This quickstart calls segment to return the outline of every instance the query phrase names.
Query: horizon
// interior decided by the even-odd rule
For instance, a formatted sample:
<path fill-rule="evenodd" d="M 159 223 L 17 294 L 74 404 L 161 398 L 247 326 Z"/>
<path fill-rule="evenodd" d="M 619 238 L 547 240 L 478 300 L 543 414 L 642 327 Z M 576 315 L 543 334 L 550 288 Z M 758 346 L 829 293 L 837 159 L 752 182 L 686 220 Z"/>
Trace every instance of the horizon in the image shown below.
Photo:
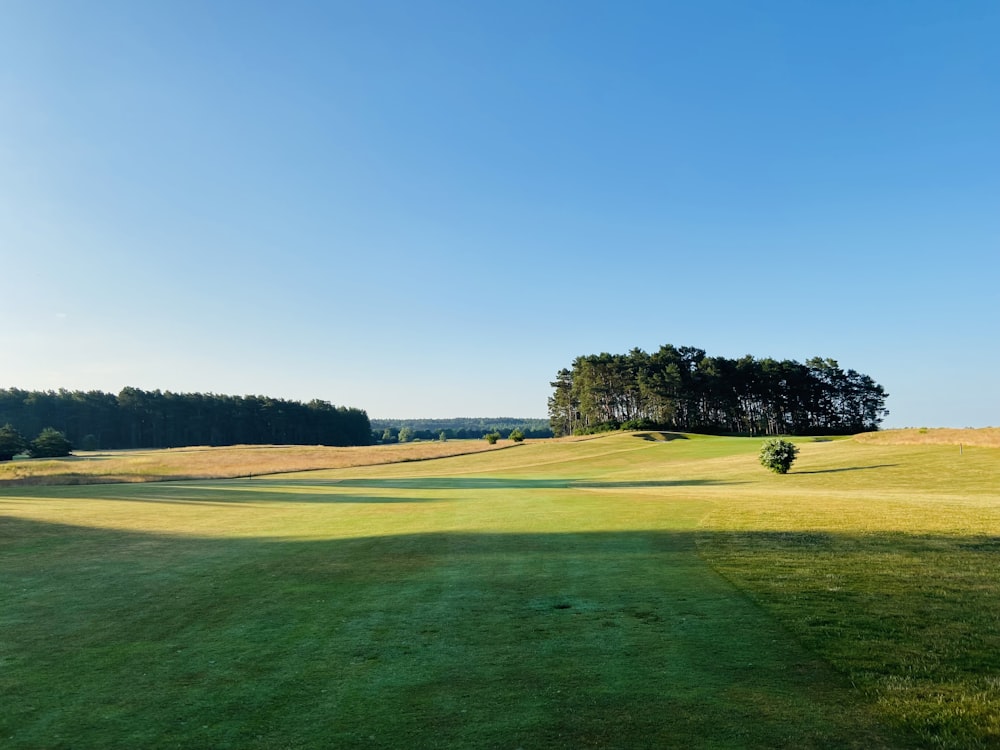
<path fill-rule="evenodd" d="M 383 416 L 372 416 L 362 407 L 350 404 L 330 402 L 333 407 L 355 408 L 364 411 L 371 422 L 405 422 L 482 420 L 509 421 L 550 421 L 550 416 L 499 415 L 483 414 L 452 416 L 419 416 L 413 417 Z M 877 431 L 893 430 L 922 429 L 946 430 L 951 429 L 996 429 L 999 425 L 986 424 L 977 427 L 948 425 L 913 424 L 909 425 L 880 426 Z M 215 393 L 219 395 L 240 398 L 260 397 L 307 403 L 312 399 L 298 399 L 261 393 L 247 393 L 243 394 L 227 393 Z M 153 391 L 169 392 L 179 395 L 185 395 L 192 392 L 174 391 L 170 389 L 147 389 Z M 101 391 L 116 395 L 126 388 L 135 386 L 125 386 L 114 391 Z M 54 391 L 63 390 L 72 391 L 81 389 L 57 388 L 48 390 Z M 0 386 L 0 390 L 18 388 L 15 386 Z M 692 433 L 714 435 L 717 433 L 696 433 Z M 33 389 L 20 388 L 20 390 L 29 391 Z"/>
<path fill-rule="evenodd" d="M 374 419 L 443 419 L 416 414 L 546 414 L 551 381 L 579 355 L 690 345 L 716 356 L 804 360 L 818 355 L 869 375 L 889 393 L 884 426 L 982 427 L 1000 424 L 997 280 L 1000 275 L 1000 100 L 994 90 L 1000 71 L 1000 5 L 982 0 L 949 6 L 927 0 L 809 6 L 787 0 L 752 6 L 730 0 L 701 3 L 510 3 L 306 2 L 287 9 L 265 4 L 46 0 L 10 4 L 0 33 L 0 230 L 2 387 L 119 392 L 121 382 L 138 388 L 326 401 L 365 410 Z"/>

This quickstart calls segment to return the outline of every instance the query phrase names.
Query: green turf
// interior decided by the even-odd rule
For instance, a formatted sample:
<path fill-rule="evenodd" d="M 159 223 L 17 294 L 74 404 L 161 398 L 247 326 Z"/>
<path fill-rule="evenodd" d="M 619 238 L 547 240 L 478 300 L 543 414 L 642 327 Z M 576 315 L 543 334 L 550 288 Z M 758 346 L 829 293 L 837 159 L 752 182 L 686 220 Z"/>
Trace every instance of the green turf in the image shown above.
<path fill-rule="evenodd" d="M 802 444 L 801 458 L 787 477 L 772 476 L 755 463 L 760 441 L 716 438 L 666 440 L 620 435 L 577 443 L 531 444 L 496 453 L 424 462 L 249 480 L 0 490 L 0 746 L 12 748 L 613 747 L 973 747 L 998 741 L 996 540 L 1000 523 L 996 451 L 966 449 L 958 468 L 941 447 L 866 447 L 847 441 Z"/>

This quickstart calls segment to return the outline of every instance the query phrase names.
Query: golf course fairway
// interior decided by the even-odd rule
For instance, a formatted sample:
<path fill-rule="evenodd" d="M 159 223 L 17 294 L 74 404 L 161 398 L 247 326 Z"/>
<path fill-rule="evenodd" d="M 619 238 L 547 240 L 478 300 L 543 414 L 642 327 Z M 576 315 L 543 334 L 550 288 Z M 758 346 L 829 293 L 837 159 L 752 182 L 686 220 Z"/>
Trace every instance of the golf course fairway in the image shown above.
<path fill-rule="evenodd" d="M 863 443 L 853 439 L 797 439 L 800 456 L 788 475 L 771 475 L 756 462 L 761 440 L 657 433 L 615 434 L 582 441 L 534 441 L 497 451 L 424 461 L 237 479 L 78 486 L 0 487 L 0 746 L 7 748 L 785 748 L 986 747 L 1000 744 L 1000 565 L 1000 452 L 995 448 Z"/>

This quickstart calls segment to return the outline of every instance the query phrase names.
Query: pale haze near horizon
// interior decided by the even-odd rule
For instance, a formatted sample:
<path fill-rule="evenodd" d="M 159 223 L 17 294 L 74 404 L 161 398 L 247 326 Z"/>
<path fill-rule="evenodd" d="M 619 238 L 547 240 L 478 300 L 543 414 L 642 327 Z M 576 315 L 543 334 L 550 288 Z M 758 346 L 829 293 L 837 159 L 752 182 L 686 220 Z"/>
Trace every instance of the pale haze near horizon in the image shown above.
<path fill-rule="evenodd" d="M 0 316 L 0 387 L 118 391 L 123 387 L 329 400 L 382 417 L 545 416 L 550 381 L 578 355 L 691 344 L 717 356 L 805 360 L 820 355 L 869 375 L 889 391 L 887 426 L 1000 426 L 997 280 L 1000 268 L 1000 7 L 992 2 L 797 3 L 393 2 L 349 3 L 0 2 Z"/>

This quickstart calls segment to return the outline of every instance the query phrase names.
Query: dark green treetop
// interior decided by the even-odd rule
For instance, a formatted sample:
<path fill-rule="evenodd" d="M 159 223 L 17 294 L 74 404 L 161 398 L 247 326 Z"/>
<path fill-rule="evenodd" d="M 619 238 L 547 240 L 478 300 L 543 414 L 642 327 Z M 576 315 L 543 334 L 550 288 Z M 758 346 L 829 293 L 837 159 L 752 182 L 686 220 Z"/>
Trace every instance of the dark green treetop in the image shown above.
<path fill-rule="evenodd" d="M 32 458 L 41 458 L 62 457 L 70 455 L 72 450 L 72 445 L 63 433 L 50 427 L 42 430 L 38 437 L 30 443 L 29 452 Z"/>
<path fill-rule="evenodd" d="M 0 461 L 9 461 L 16 455 L 25 451 L 28 447 L 28 442 L 23 435 L 9 424 L 0 427 Z"/>

